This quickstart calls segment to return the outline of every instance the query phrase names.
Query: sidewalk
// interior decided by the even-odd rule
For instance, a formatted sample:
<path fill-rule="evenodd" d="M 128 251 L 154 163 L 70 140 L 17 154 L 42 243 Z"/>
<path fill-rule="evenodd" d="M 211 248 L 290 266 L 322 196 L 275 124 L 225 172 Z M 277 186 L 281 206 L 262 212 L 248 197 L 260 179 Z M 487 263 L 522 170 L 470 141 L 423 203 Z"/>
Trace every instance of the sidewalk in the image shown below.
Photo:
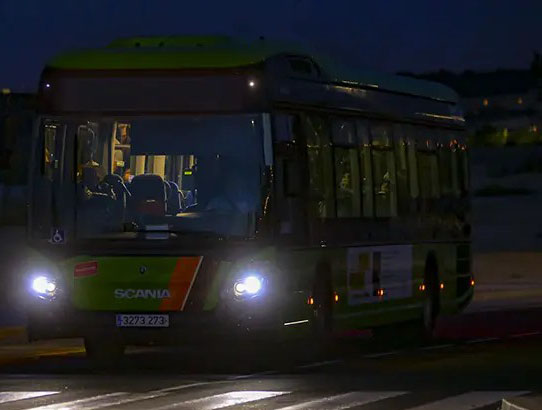
<path fill-rule="evenodd" d="M 503 399 L 499 410 L 542 410 L 542 395 L 538 395 L 536 396 L 530 396 L 520 397 L 512 399 Z"/>
<path fill-rule="evenodd" d="M 507 310 L 542 306 L 542 252 L 501 252 L 497 253 L 487 253 L 474 255 L 473 262 L 473 271 L 476 283 L 474 296 L 473 300 L 465 312 L 472 312 L 498 310 Z"/>

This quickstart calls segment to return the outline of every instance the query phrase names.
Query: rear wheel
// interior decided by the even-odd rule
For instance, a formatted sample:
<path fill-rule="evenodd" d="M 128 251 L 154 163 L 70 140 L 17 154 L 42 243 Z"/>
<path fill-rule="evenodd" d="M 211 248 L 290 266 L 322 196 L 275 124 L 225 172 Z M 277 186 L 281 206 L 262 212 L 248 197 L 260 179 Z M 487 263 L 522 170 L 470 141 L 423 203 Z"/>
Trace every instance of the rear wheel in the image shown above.
<path fill-rule="evenodd" d="M 87 358 L 91 361 L 93 365 L 100 367 L 110 367 L 119 363 L 123 357 L 125 349 L 125 345 L 121 338 L 119 337 L 108 334 L 94 334 L 85 336 L 84 342 Z"/>
<path fill-rule="evenodd" d="M 433 339 L 440 309 L 440 300 L 438 270 L 436 259 L 432 254 L 427 259 L 424 277 L 425 291 L 425 295 L 423 303 L 422 328 L 424 338 L 429 339 Z"/>
<path fill-rule="evenodd" d="M 313 295 L 314 303 L 313 307 L 312 334 L 315 340 L 317 341 L 320 348 L 328 348 L 332 342 L 333 324 L 333 287 L 329 268 L 321 267 L 317 272 L 313 286 Z"/>

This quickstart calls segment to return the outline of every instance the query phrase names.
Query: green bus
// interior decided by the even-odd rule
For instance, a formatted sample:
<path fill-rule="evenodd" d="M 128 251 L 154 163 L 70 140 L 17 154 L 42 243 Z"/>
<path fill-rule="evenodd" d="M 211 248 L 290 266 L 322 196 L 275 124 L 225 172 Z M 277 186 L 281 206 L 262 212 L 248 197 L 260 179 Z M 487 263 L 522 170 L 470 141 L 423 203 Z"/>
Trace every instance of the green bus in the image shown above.
<path fill-rule="evenodd" d="M 35 254 L 24 267 L 29 338 L 84 337 L 88 356 L 107 358 L 119 356 L 127 344 L 180 343 L 217 338 L 281 340 L 300 336 L 322 339 L 356 330 L 418 319 L 429 334 L 439 314 L 457 312 L 469 303 L 473 293 L 470 250 L 468 151 L 464 136 L 464 122 L 455 92 L 438 84 L 396 76 L 349 70 L 288 45 L 262 40 L 250 41 L 215 36 L 123 38 L 102 49 L 70 52 L 52 59 L 42 73 L 39 91 L 39 113 L 35 130 L 30 187 L 28 236 Z"/>

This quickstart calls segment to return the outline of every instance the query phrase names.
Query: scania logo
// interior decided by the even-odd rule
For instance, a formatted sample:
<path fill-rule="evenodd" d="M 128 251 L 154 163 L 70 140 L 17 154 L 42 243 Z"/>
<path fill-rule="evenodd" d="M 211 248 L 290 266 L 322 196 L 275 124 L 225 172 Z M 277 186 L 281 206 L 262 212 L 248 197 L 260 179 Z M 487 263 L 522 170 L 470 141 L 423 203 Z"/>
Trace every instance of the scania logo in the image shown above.
<path fill-rule="evenodd" d="M 140 266 L 139 270 L 140 274 L 145 274 L 147 270 L 147 267 L 143 265 L 141 266 Z"/>
<path fill-rule="evenodd" d="M 115 289 L 114 293 L 116 299 L 161 299 L 168 298 L 171 296 L 168 289 Z"/>

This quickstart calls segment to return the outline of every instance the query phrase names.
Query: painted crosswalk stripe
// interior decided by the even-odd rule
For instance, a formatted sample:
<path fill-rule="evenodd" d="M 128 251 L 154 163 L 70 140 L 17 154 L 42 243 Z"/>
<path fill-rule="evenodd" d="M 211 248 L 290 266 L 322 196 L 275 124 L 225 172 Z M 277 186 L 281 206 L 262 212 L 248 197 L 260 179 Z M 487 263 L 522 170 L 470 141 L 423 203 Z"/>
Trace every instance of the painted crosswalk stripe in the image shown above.
<path fill-rule="evenodd" d="M 403 395 L 407 393 L 402 391 L 359 391 L 325 397 L 281 408 L 278 410 L 296 410 L 313 409 L 317 408 L 320 410 L 338 410 L 347 409 L 387 399 Z"/>
<path fill-rule="evenodd" d="M 0 404 L 21 400 L 27 399 L 36 398 L 58 394 L 61 392 L 57 391 L 6 391 L 4 392 L 0 392 Z"/>
<path fill-rule="evenodd" d="M 247 403 L 270 398 L 291 393 L 288 391 L 232 391 L 226 393 L 218 394 L 198 399 L 173 403 L 163 406 L 155 408 L 154 410 L 163 410 L 177 408 L 195 409 L 202 410 L 210 410 L 219 409 L 231 406 L 240 405 Z"/>
<path fill-rule="evenodd" d="M 131 394 L 123 392 L 115 392 L 117 393 L 112 393 L 94 396 L 76 400 L 46 405 L 34 408 L 33 410 L 68 410 L 91 409 L 103 407 L 107 406 L 111 403 L 112 399 L 117 399 L 122 396 L 127 397 Z"/>
<path fill-rule="evenodd" d="M 470 410 L 486 406 L 498 402 L 504 398 L 514 397 L 530 393 L 527 391 L 474 391 L 462 394 L 446 398 L 409 409 L 410 410 Z"/>

